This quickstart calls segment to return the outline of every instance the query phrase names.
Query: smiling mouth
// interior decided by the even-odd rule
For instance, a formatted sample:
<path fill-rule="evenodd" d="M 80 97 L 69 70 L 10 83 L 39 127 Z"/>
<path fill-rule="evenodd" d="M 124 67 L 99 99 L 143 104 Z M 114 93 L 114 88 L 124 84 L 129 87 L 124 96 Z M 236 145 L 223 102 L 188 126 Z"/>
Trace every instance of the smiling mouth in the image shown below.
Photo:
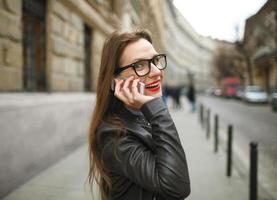
<path fill-rule="evenodd" d="M 154 82 L 145 86 L 145 89 L 149 90 L 147 91 L 155 92 L 159 90 L 161 86 L 160 85 L 160 81 L 155 81 L 157 82 Z"/>

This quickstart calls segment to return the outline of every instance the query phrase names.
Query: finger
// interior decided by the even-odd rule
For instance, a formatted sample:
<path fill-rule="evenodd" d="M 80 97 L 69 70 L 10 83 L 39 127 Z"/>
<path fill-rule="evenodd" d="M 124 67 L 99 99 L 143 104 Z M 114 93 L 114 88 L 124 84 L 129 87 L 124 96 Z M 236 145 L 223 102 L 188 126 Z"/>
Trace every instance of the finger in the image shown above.
<path fill-rule="evenodd" d="M 132 83 L 132 93 L 135 97 L 136 96 L 139 94 L 138 88 L 138 85 L 139 79 L 135 79 Z"/>
<path fill-rule="evenodd" d="M 123 87 L 125 89 L 126 89 L 130 90 L 129 86 L 131 81 L 134 79 L 134 76 L 131 76 L 126 79 L 125 80 Z"/>
<path fill-rule="evenodd" d="M 119 99 L 125 103 L 128 103 L 128 99 L 124 96 L 123 91 L 121 90 L 124 80 L 119 80 L 115 79 L 115 90 L 114 95 Z"/>
<path fill-rule="evenodd" d="M 120 89 L 122 86 L 123 80 L 114 79 L 115 83 L 115 91 L 120 91 Z"/>
<path fill-rule="evenodd" d="M 129 87 L 128 89 L 122 89 L 123 95 L 124 93 L 125 98 L 127 98 L 128 102 L 129 103 L 133 103 L 133 96 L 130 90 L 129 91 Z"/>
<path fill-rule="evenodd" d="M 133 96 L 130 90 L 130 86 L 131 82 L 134 78 L 134 76 L 132 76 L 126 79 L 122 88 L 124 94 L 128 99 L 130 102 L 133 102 Z"/>

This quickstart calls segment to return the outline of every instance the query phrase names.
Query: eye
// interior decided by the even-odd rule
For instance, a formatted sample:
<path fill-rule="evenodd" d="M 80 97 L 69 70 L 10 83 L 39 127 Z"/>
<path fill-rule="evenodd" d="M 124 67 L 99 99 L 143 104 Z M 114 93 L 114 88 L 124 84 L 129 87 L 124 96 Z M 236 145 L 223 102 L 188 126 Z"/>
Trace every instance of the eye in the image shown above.
<path fill-rule="evenodd" d="M 133 64 L 133 65 L 137 72 L 138 71 L 143 70 L 148 67 L 148 65 L 147 61 L 140 61 L 138 62 Z"/>

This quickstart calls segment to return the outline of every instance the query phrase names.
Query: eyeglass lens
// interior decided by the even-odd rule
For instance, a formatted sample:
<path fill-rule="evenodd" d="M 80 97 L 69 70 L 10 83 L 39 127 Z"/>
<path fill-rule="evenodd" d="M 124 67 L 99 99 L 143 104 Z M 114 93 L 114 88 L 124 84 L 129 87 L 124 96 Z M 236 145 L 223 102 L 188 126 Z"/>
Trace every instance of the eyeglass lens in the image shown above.
<path fill-rule="evenodd" d="M 134 68 L 136 72 L 139 76 L 143 76 L 149 73 L 149 72 L 151 68 L 151 62 L 150 62 L 147 60 L 143 60 L 138 62 L 134 65 Z M 156 67 L 162 70 L 166 67 L 166 63 L 165 56 L 161 55 L 157 55 L 159 56 L 155 56 L 152 61 Z"/>

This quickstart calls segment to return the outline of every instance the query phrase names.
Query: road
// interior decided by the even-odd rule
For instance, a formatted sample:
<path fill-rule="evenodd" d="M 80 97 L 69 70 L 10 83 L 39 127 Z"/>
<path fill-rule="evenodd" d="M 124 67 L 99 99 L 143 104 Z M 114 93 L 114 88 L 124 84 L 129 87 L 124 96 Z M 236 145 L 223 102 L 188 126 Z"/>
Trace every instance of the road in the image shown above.
<path fill-rule="evenodd" d="M 218 113 L 220 118 L 226 123 L 230 123 L 245 137 L 250 141 L 257 141 L 260 145 L 264 146 L 268 146 L 277 145 L 277 113 L 272 112 L 270 106 L 266 104 L 248 104 L 236 99 L 229 99 L 221 98 L 206 96 L 202 96 L 198 99 L 207 107 L 205 108 L 210 108 L 213 113 Z"/>
<path fill-rule="evenodd" d="M 276 170 L 277 160 L 277 113 L 272 111 L 270 106 L 266 104 L 249 104 L 236 99 L 228 99 L 210 96 L 198 96 L 198 103 L 202 103 L 206 109 L 211 109 L 211 123 L 213 127 L 214 115 L 218 113 L 219 117 L 220 135 L 223 129 L 225 133 L 228 123 L 234 126 L 234 146 L 239 147 L 239 151 L 244 163 L 248 163 L 245 169 L 249 169 L 249 143 L 253 141 L 257 142 L 259 152 L 258 156 L 259 162 L 259 178 L 263 185 L 263 188 L 276 197 L 277 195 L 276 189 L 277 187 L 277 174 Z M 245 171 L 246 175 L 248 176 L 248 171 Z"/>

